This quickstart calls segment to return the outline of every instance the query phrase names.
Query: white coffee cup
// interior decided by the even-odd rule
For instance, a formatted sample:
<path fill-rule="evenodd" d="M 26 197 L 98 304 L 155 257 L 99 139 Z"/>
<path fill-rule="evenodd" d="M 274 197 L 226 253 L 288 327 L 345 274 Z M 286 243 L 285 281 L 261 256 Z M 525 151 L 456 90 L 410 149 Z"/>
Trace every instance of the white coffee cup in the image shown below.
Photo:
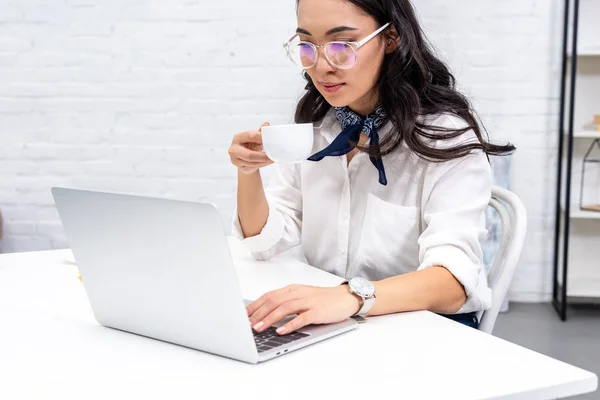
<path fill-rule="evenodd" d="M 298 124 L 278 125 L 265 126 L 261 127 L 262 135 L 263 149 L 267 156 L 275 162 L 282 163 L 294 163 L 306 160 L 311 155 L 314 139 L 313 123 Z"/>

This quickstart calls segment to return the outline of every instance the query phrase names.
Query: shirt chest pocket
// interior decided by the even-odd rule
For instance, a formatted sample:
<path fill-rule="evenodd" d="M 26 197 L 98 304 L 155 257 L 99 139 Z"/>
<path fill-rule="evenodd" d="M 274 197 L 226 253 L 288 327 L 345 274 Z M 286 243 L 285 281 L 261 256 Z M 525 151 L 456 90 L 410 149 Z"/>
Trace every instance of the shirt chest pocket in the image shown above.
<path fill-rule="evenodd" d="M 355 267 L 357 275 L 373 280 L 377 280 L 416 270 L 418 266 L 418 240 L 420 233 L 420 209 L 416 207 L 409 207 L 396 205 L 383 200 L 370 193 L 369 192 L 364 218 L 362 231 L 360 235 Z"/>

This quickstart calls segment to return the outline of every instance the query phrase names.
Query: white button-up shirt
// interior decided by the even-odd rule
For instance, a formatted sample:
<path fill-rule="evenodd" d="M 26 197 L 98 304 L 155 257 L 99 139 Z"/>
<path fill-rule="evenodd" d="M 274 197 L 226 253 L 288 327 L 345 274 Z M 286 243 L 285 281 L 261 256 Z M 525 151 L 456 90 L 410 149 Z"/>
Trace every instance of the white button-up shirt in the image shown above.
<path fill-rule="evenodd" d="M 346 156 L 327 157 L 318 162 L 309 161 L 293 164 L 276 164 L 271 178 L 265 187 L 269 208 L 268 219 L 260 234 L 242 241 L 257 260 L 265 260 L 300 244 L 308 264 L 348 279 L 359 275 L 373 281 L 435 266 L 442 266 L 448 269 L 466 289 L 467 301 L 458 313 L 490 309 L 491 295 L 483 262 L 481 242 L 487 235 L 484 212 L 490 201 L 492 180 L 490 164 L 485 154 L 480 151 L 459 159 L 437 163 L 425 161 L 418 157 L 403 143 L 395 152 L 383 158 L 388 183 L 386 187 L 379 183 L 377 170 L 366 153 L 358 152 L 348 164 Z M 321 122 L 315 124 L 315 139 L 313 154 L 329 145 L 342 129 L 331 109 Z M 456 129 L 466 126 L 460 118 L 444 114 L 428 118 L 428 124 Z M 447 147 L 477 139 L 473 131 L 469 131 L 454 140 L 433 142 L 434 147 Z M 243 240 L 243 236 L 236 210 L 233 220 L 233 233 Z M 393 127 L 389 123 L 380 129 L 380 138 Z"/>

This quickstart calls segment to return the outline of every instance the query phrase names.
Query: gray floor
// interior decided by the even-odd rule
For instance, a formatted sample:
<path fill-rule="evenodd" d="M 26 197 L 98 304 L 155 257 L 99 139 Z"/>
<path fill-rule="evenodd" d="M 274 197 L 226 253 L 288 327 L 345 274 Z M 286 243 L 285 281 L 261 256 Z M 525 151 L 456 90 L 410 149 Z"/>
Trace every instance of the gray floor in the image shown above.
<path fill-rule="evenodd" d="M 527 348 L 593 372 L 600 376 L 600 308 L 569 308 L 567 322 L 562 322 L 550 304 L 525 304 L 511 303 L 509 313 L 499 315 L 494 331 L 494 335 Z M 579 396 L 572 398 L 577 400 L 590 399 L 600 400 L 600 391 L 592 394 Z"/>

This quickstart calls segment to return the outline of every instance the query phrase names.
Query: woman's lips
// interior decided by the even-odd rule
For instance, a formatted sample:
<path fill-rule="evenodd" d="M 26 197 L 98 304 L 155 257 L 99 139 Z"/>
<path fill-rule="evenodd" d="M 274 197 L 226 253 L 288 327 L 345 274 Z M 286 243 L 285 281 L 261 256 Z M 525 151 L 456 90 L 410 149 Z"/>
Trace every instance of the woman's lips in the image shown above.
<path fill-rule="evenodd" d="M 331 93 L 333 93 L 339 91 L 344 85 L 344 83 L 322 83 L 322 85 L 325 91 Z"/>

